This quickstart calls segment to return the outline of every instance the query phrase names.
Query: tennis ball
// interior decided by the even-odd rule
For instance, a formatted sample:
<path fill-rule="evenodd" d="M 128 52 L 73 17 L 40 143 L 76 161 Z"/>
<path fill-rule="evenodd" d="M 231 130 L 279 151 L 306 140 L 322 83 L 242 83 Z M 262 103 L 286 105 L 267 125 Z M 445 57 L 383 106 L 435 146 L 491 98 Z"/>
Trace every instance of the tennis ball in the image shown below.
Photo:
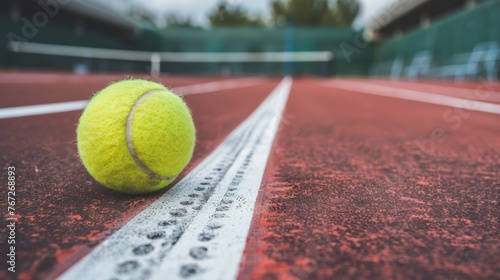
<path fill-rule="evenodd" d="M 153 192 L 163 188 L 173 181 L 186 166 L 191 158 L 195 143 L 195 127 L 188 107 L 181 98 L 171 92 L 161 84 L 149 81 L 137 79 L 130 79 L 113 83 L 94 95 L 84 110 L 79 120 L 77 130 L 77 142 L 78 152 L 83 164 L 93 178 L 106 187 L 123 193 L 134 194 Z"/>

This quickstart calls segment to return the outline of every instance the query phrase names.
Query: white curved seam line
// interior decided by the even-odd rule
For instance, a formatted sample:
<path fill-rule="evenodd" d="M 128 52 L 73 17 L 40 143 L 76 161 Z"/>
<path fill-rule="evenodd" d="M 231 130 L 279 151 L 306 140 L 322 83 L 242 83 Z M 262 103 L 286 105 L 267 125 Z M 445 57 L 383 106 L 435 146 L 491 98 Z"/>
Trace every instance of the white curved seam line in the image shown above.
<path fill-rule="evenodd" d="M 164 180 L 169 180 L 174 178 L 176 176 L 163 176 L 154 172 L 145 165 L 138 157 L 137 153 L 134 148 L 132 140 L 132 125 L 134 116 L 137 109 L 142 102 L 152 94 L 164 91 L 165 90 L 153 90 L 148 92 L 143 95 L 138 99 L 136 101 L 129 114 L 127 119 L 126 130 L 126 140 L 128 149 L 130 154 L 137 165 L 141 170 L 147 174 L 152 178 Z"/>

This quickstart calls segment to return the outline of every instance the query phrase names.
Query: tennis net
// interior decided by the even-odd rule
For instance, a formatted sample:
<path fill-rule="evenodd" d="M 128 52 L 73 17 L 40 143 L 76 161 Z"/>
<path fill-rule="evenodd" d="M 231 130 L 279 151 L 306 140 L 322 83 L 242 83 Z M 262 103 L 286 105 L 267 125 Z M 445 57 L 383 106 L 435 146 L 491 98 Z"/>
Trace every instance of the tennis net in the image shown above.
<path fill-rule="evenodd" d="M 125 72 L 149 72 L 153 75 L 168 74 L 217 75 L 304 75 L 333 76 L 334 58 L 333 53 L 325 51 L 313 52 L 239 52 L 219 53 L 197 52 L 157 52 L 96 48 L 47 44 L 28 42 L 9 43 L 8 48 L 11 53 L 10 64 L 28 67 L 54 68 L 64 70 L 72 70 L 76 72 L 100 71 Z"/>

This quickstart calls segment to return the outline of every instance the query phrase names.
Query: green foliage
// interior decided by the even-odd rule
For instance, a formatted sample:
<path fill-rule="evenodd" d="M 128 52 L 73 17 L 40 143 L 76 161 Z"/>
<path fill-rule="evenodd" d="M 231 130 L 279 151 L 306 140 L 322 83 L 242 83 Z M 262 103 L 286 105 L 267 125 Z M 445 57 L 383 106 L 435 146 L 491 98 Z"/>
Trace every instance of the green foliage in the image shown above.
<path fill-rule="evenodd" d="M 167 27 L 178 27 L 189 28 L 200 29 L 201 27 L 192 22 L 191 18 L 187 17 L 184 17 L 177 14 L 171 13 L 172 14 L 167 14 L 165 18 L 165 23 Z"/>
<path fill-rule="evenodd" d="M 337 0 L 334 9 L 334 16 L 337 21 L 339 25 L 350 26 L 356 18 L 360 10 L 360 5 L 357 0 Z"/>
<path fill-rule="evenodd" d="M 157 21 L 155 17 L 154 13 L 151 12 L 145 9 L 139 7 L 135 7 L 129 11 L 129 16 L 132 18 L 148 26 L 153 27 L 157 27 Z"/>
<path fill-rule="evenodd" d="M 292 23 L 298 26 L 350 26 L 358 14 L 360 6 L 358 0 L 337 0 L 333 1 L 325 0 L 273 0 L 271 5 L 272 13 L 272 23 L 276 26 L 283 26 L 287 23 Z"/>
<path fill-rule="evenodd" d="M 231 5 L 224 1 L 220 1 L 217 5 L 215 9 L 209 14 L 209 20 L 212 26 L 262 26 L 263 24 L 262 20 L 258 17 L 254 18 L 248 16 L 245 10 L 239 5 Z"/>

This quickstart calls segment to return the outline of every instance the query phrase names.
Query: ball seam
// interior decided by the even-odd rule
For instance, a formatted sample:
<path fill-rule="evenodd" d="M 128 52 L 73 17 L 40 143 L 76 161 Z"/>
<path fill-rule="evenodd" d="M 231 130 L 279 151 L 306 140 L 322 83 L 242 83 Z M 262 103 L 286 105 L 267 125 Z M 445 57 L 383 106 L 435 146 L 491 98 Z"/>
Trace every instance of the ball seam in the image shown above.
<path fill-rule="evenodd" d="M 164 92 L 164 90 L 153 90 L 148 92 L 147 92 L 138 98 L 135 102 L 129 113 L 127 118 L 126 129 L 126 139 L 127 145 L 129 152 L 137 166 L 145 173 L 152 178 L 164 180 L 171 180 L 176 176 L 164 176 L 156 173 L 146 166 L 139 158 L 133 144 L 132 137 L 132 125 L 136 110 L 144 100 L 150 96 L 155 93 Z"/>

